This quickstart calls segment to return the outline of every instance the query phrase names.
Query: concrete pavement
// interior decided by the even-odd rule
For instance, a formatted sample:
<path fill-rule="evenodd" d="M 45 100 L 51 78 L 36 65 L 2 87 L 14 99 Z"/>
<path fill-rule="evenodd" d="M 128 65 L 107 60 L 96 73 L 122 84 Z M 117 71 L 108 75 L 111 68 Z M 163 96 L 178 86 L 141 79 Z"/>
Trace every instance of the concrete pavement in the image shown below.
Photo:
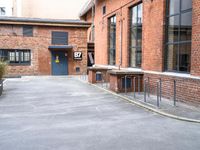
<path fill-rule="evenodd" d="M 0 150 L 61 150 L 162 150 L 199 150 L 200 146 L 200 125 L 176 120 L 164 117 L 129 104 L 121 99 L 94 87 L 83 83 L 73 78 L 67 77 L 24 77 L 20 79 L 9 79 L 5 84 L 5 90 L 2 97 L 0 97 Z"/>

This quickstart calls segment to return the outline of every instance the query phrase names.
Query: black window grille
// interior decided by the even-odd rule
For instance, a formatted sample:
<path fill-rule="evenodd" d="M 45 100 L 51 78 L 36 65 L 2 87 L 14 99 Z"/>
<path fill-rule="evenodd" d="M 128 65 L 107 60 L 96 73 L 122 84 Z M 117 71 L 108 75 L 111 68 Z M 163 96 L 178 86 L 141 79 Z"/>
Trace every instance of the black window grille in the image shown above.
<path fill-rule="evenodd" d="M 52 34 L 52 44 L 55 45 L 68 45 L 68 33 L 66 32 L 61 32 L 53 31 Z"/>
<path fill-rule="evenodd" d="M 190 72 L 191 64 L 191 45 L 192 25 L 192 0 L 167 0 L 167 15 L 166 22 L 167 20 L 166 27 L 166 41 L 165 62 L 165 70 L 167 71 L 180 72 Z"/>
<path fill-rule="evenodd" d="M 0 60 L 5 61 L 6 61 L 10 64 L 14 64 L 12 65 L 17 64 L 15 65 L 20 64 L 30 65 L 31 61 L 31 51 L 29 50 L 19 50 L 7 49 L 9 50 L 5 49 L 0 49 Z"/>
<path fill-rule="evenodd" d="M 143 6 L 141 2 L 140 4 L 136 5 L 130 9 L 130 43 L 129 60 L 129 66 L 132 67 L 136 67 L 140 68 L 141 67 L 142 59 L 142 23 L 143 15 L 142 10 Z"/>
<path fill-rule="evenodd" d="M 112 16 L 114 17 L 109 18 L 109 50 L 108 54 L 109 58 L 108 59 L 109 65 L 116 65 L 116 16 Z"/>

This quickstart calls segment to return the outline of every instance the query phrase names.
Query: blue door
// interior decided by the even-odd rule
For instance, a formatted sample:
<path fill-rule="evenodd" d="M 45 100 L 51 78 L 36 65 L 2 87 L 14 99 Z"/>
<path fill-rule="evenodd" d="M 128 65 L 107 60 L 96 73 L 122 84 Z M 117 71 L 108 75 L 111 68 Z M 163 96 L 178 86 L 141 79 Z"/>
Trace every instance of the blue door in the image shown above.
<path fill-rule="evenodd" d="M 67 53 L 63 51 L 52 51 L 52 75 L 68 75 L 68 65 L 67 56 L 65 54 Z"/>

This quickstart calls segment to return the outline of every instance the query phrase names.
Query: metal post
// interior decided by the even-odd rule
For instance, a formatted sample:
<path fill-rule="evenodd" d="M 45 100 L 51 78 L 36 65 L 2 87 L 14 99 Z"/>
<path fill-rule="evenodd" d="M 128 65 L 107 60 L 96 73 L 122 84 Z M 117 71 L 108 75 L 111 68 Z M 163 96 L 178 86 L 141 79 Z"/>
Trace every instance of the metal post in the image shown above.
<path fill-rule="evenodd" d="M 136 98 L 136 77 L 134 77 L 134 98 Z"/>
<path fill-rule="evenodd" d="M 150 78 L 148 76 L 148 97 L 150 97 Z"/>
<path fill-rule="evenodd" d="M 162 80 L 160 79 L 159 83 L 160 81 L 160 101 L 162 101 Z"/>
<path fill-rule="evenodd" d="M 157 81 L 157 107 L 161 106 L 160 105 L 159 94 L 159 81 Z"/>
<path fill-rule="evenodd" d="M 125 76 L 125 92 L 127 95 L 127 76 Z"/>
<path fill-rule="evenodd" d="M 140 76 L 138 76 L 138 94 L 140 94 Z"/>
<path fill-rule="evenodd" d="M 144 102 L 146 102 L 146 78 L 144 81 Z"/>
<path fill-rule="evenodd" d="M 174 106 L 176 106 L 176 80 L 174 80 Z"/>

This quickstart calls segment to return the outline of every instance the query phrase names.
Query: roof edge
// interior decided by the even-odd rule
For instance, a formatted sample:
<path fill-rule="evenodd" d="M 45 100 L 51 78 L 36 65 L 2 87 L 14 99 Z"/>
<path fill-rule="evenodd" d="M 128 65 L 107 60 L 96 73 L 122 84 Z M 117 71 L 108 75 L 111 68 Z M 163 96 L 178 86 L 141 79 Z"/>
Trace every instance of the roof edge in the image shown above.
<path fill-rule="evenodd" d="M 91 23 L 80 20 L 66 19 L 51 19 L 35 18 L 31 18 L 15 17 L 0 17 L 0 24 L 7 24 L 5 23 L 12 24 L 21 24 L 34 25 L 38 25 L 53 26 L 57 26 L 55 25 L 62 26 L 72 26 L 76 27 L 74 26 L 81 27 L 88 27 L 92 24 Z"/>
<path fill-rule="evenodd" d="M 94 5 L 95 7 L 95 0 L 88 0 L 90 1 L 86 2 L 79 14 L 79 16 L 80 18 L 84 16 L 85 14 L 91 10 Z"/>

